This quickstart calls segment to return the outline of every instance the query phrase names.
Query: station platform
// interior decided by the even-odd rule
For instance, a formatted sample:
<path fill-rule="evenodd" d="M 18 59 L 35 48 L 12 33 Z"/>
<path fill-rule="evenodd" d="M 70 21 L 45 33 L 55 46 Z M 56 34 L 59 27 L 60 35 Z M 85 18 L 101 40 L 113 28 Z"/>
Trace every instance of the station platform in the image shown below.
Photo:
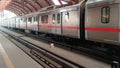
<path fill-rule="evenodd" d="M 10 41 L 3 35 L 2 34 L 0 31 L 0 68 L 43 68 L 41 65 L 36 62 L 30 57 L 26 54 L 20 49 Z"/>
<path fill-rule="evenodd" d="M 90 57 L 86 56 L 87 55 L 77 54 L 75 53 L 61 48 L 54 46 L 56 47 L 52 48 L 51 49 L 50 44 L 45 43 L 34 39 L 32 38 L 30 38 L 21 34 L 14 32 L 6 29 L 2 29 L 4 30 L 15 35 L 16 36 L 18 36 L 23 39 L 34 44 L 35 44 L 35 45 L 50 51 L 51 52 L 60 56 L 74 62 L 75 63 L 79 64 L 85 67 L 86 68 L 111 68 L 111 65 L 100 61 Z"/>

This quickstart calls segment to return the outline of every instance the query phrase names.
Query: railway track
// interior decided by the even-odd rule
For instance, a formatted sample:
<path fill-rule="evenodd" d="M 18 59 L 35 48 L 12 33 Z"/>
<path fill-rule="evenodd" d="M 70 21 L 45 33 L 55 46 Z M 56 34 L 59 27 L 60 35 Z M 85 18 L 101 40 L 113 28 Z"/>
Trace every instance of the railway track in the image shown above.
<path fill-rule="evenodd" d="M 9 39 L 13 42 L 26 53 L 32 58 L 44 67 L 47 68 L 85 68 L 79 64 L 73 62 L 69 60 L 67 60 L 67 59 L 53 53 L 49 51 L 35 45 L 27 41 L 22 39 L 19 37 L 12 35 L 8 33 L 7 34 L 9 35 Z M 21 46 L 19 45 L 22 44 Z"/>

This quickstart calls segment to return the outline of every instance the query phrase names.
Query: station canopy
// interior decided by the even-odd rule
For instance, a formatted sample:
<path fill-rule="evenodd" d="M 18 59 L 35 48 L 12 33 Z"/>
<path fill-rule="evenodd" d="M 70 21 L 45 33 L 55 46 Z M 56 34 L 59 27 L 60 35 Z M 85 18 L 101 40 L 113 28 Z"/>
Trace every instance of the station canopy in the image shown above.
<path fill-rule="evenodd" d="M 19 16 L 20 15 L 28 14 L 34 12 L 38 11 L 42 8 L 53 5 L 62 5 L 67 4 L 78 3 L 79 0 L 0 0 L 0 11 L 7 10 L 12 12 Z"/>

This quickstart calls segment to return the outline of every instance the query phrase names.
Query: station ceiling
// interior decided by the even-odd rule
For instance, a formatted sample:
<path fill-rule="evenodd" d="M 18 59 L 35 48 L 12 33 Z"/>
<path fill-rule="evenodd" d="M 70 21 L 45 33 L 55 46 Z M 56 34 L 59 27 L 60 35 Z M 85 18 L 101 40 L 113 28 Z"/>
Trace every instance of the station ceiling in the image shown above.
<path fill-rule="evenodd" d="M 57 1 L 55 0 L 0 0 L 0 11 L 4 10 L 4 9 L 12 12 L 16 14 L 17 15 L 22 15 L 27 14 L 33 12 L 39 11 L 40 9 L 48 6 L 55 5 L 53 1 Z M 73 3 L 77 3 L 79 1 L 77 0 L 56 0 L 61 4 L 59 5 L 63 5 L 63 2 L 61 1 L 64 1 L 68 3 L 69 4 Z"/>

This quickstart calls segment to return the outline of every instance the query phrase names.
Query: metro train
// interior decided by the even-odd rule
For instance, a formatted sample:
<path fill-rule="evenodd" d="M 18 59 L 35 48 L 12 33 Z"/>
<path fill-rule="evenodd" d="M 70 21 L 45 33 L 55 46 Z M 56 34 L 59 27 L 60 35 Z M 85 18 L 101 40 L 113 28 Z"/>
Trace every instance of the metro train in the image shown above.
<path fill-rule="evenodd" d="M 3 21 L 5 23 L 2 25 L 6 27 L 18 29 L 25 30 L 25 32 L 29 33 L 32 31 L 44 33 L 59 36 L 59 37 L 62 36 L 72 38 L 89 40 L 92 41 L 106 43 L 111 44 L 120 45 L 120 9 L 120 0 L 88 0 L 86 4 L 85 3 L 85 12 L 81 12 L 84 10 L 84 8 L 81 7 L 84 6 L 84 0 L 81 0 L 80 3 L 73 5 L 61 7 L 62 6 L 52 6 L 44 8 L 37 12 L 21 16 L 8 19 Z M 84 15 L 85 19 L 80 17 L 83 17 L 80 15 Z M 83 19 L 84 21 L 81 20 Z"/>

